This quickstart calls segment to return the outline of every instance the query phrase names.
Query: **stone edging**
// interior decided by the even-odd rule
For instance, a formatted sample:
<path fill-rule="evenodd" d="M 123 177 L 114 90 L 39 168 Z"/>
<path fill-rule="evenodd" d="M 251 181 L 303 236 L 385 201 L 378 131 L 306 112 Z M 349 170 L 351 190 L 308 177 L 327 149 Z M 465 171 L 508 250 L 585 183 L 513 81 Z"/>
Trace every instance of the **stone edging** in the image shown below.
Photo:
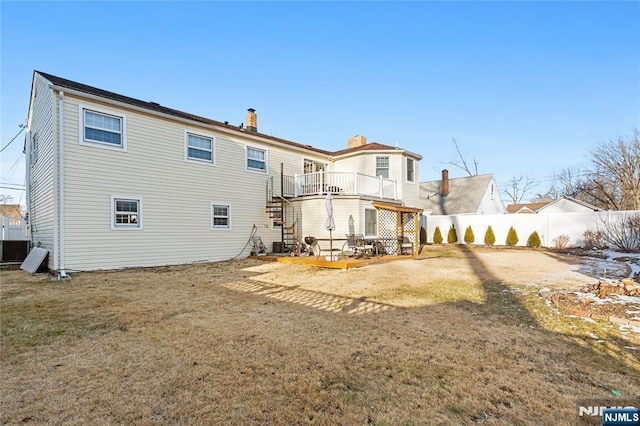
<path fill-rule="evenodd" d="M 596 314 L 592 314 L 582 309 L 566 309 L 565 312 L 584 318 L 590 318 L 596 320 L 605 321 L 614 324 L 625 325 L 629 325 L 634 326 L 640 328 L 640 320 L 633 320 L 611 316 L 602 315 Z"/>

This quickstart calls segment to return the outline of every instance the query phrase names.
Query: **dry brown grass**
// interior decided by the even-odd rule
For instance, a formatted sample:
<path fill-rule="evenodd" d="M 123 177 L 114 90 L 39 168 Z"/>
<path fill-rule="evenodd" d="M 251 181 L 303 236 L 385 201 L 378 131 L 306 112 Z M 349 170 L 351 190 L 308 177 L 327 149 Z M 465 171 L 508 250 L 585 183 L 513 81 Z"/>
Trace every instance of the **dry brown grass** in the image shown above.
<path fill-rule="evenodd" d="M 577 398 L 609 398 L 614 388 L 625 397 L 640 396 L 640 360 L 630 346 L 640 347 L 638 336 L 621 332 L 615 327 L 568 318 L 546 307 L 529 278 L 525 278 L 509 256 L 519 251 L 478 250 L 461 247 L 431 247 L 423 258 L 346 271 L 326 270 L 248 260 L 186 266 L 75 274 L 72 281 L 56 282 L 46 275 L 30 276 L 21 271 L 2 271 L 0 409 L 3 423 L 106 424 L 466 424 L 574 424 L 577 419 Z M 536 251 L 536 262 L 546 257 L 559 278 L 569 276 L 560 271 L 557 259 Z"/>

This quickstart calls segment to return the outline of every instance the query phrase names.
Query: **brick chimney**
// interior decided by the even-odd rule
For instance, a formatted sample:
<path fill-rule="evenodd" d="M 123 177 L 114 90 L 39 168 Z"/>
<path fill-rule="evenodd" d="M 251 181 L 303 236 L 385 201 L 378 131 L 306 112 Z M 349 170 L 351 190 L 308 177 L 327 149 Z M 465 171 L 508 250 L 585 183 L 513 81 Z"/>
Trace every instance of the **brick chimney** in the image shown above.
<path fill-rule="evenodd" d="M 443 196 L 447 196 L 449 192 L 449 181 L 448 170 L 443 168 L 442 172 L 441 191 L 441 195 Z"/>
<path fill-rule="evenodd" d="M 247 109 L 246 122 L 247 123 L 246 128 L 248 131 L 257 132 L 257 114 L 255 113 L 255 109 L 251 108 Z"/>
<path fill-rule="evenodd" d="M 367 139 L 365 136 L 357 135 L 348 139 L 348 144 L 347 148 L 355 148 L 361 146 L 366 145 L 367 141 Z"/>

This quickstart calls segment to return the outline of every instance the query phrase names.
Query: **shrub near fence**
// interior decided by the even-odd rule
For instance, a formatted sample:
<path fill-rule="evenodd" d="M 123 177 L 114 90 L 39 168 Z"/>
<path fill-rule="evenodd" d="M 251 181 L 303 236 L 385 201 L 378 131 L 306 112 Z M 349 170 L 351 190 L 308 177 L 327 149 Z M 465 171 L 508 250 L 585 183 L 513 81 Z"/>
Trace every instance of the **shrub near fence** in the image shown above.
<path fill-rule="evenodd" d="M 485 236 L 484 240 L 485 244 L 489 246 L 493 246 L 495 243 L 496 239 L 492 228 L 491 225 L 489 225 L 485 234 Z"/>
<path fill-rule="evenodd" d="M 475 237 L 472 229 L 471 226 L 468 226 L 465 232 L 464 240 L 466 244 L 471 244 L 475 241 Z"/>
<path fill-rule="evenodd" d="M 538 232 L 542 247 L 554 247 L 553 240 L 562 234 L 570 237 L 568 247 L 583 247 L 585 243 L 584 234 L 586 230 L 596 231 L 604 229 L 604 224 L 618 222 L 629 216 L 640 213 L 640 211 L 601 211 L 597 212 L 571 213 L 505 214 L 453 215 L 423 216 L 421 225 L 426 227 L 428 236 L 432 236 L 437 225 L 441 229 L 448 229 L 453 225 L 458 229 L 465 229 L 468 225 L 475 229 L 487 229 L 491 225 L 497 244 L 505 244 L 509 228 L 513 226 L 518 235 L 529 236 L 534 230 Z M 522 247 L 526 245 L 527 240 L 523 239 L 516 244 Z M 483 244 L 484 241 L 477 240 L 474 244 Z"/>
<path fill-rule="evenodd" d="M 457 243 L 458 239 L 456 230 L 454 225 L 452 224 L 448 232 L 447 241 L 448 243 L 452 244 Z"/>

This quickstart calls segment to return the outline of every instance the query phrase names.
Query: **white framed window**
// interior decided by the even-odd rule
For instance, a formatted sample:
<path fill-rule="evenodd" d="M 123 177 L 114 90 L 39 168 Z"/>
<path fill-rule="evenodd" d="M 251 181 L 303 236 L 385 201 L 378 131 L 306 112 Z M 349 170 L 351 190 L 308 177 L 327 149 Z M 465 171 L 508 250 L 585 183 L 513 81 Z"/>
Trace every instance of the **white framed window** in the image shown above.
<path fill-rule="evenodd" d="M 79 108 L 80 136 L 80 144 L 85 145 L 98 146 L 103 148 L 119 150 L 122 151 L 126 149 L 126 119 L 124 115 L 98 108 L 81 106 Z"/>
<path fill-rule="evenodd" d="M 231 230 L 231 208 L 230 204 L 226 203 L 211 203 L 211 230 Z"/>
<path fill-rule="evenodd" d="M 377 209 L 368 209 L 368 208 L 364 210 L 365 228 L 365 236 L 377 236 L 377 222 L 378 220 Z"/>
<path fill-rule="evenodd" d="M 37 133 L 33 133 L 31 136 L 30 147 L 30 165 L 32 166 L 37 162 L 38 158 L 38 137 Z"/>
<path fill-rule="evenodd" d="M 266 173 L 267 169 L 267 151 L 263 149 L 247 146 L 246 149 L 246 166 L 247 170 L 257 171 Z"/>
<path fill-rule="evenodd" d="M 406 173 L 407 171 L 406 178 L 407 182 L 414 182 L 415 180 L 415 166 L 414 159 L 410 158 L 407 158 L 406 165 Z"/>
<path fill-rule="evenodd" d="M 327 166 L 323 163 L 308 159 L 303 159 L 303 172 L 304 174 L 308 174 L 316 172 L 324 172 L 326 167 Z"/>
<path fill-rule="evenodd" d="M 131 195 L 111 195 L 111 230 L 142 230 L 143 228 L 142 218 L 143 200 L 141 196 Z"/>
<path fill-rule="evenodd" d="M 215 138 L 211 136 L 207 136 L 190 132 L 186 132 L 185 136 L 186 154 L 186 159 L 213 164 L 215 164 L 215 159 L 214 155 L 215 149 Z"/>
<path fill-rule="evenodd" d="M 377 156 L 376 159 L 376 177 L 389 178 L 389 157 L 387 156 Z"/>

